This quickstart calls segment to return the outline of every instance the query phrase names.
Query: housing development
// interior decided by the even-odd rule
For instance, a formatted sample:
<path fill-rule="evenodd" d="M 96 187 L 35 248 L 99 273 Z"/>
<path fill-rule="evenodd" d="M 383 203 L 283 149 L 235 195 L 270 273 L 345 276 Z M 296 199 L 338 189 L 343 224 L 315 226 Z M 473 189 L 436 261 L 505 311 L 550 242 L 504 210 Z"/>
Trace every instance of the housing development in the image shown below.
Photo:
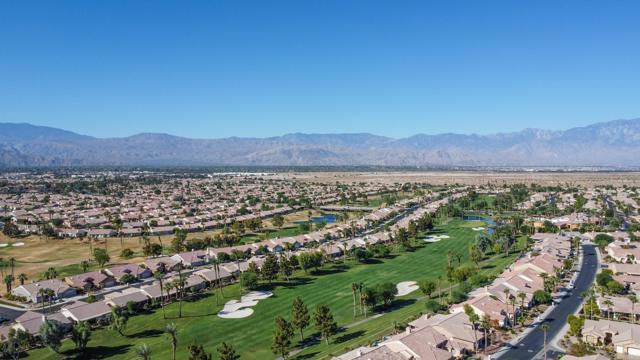
<path fill-rule="evenodd" d="M 546 174 L 526 178 L 516 173 L 508 182 L 492 180 L 495 174 L 487 174 L 485 184 L 460 175 L 461 182 L 444 183 L 438 174 L 403 173 L 393 176 L 358 173 L 211 172 L 204 170 L 69 170 L 6 172 L 0 177 L 2 302 L 0 335 L 3 358 L 186 358 L 209 354 L 222 359 L 309 358 L 345 360 L 498 358 L 517 359 L 541 357 L 590 358 L 640 356 L 640 343 L 636 291 L 640 290 L 640 267 L 636 267 L 640 192 L 634 184 L 613 186 L 605 173 L 602 186 L 594 184 L 593 174 L 585 174 L 573 185 L 545 180 Z"/>

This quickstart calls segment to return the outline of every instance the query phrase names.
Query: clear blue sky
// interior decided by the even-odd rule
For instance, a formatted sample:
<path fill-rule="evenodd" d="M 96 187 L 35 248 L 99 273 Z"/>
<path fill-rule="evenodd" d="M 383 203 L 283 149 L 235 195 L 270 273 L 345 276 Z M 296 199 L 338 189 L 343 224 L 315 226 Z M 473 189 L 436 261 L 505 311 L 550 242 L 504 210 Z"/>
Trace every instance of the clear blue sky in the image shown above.
<path fill-rule="evenodd" d="M 482 1 L 349 1 L 345 0 L 175 1 L 19 1 L 0 1 L 0 122 L 23 122 L 58 127 L 100 137 L 129 135 L 140 132 L 162 132 L 192 137 L 269 136 L 292 132 L 367 132 L 396 137 L 419 133 L 488 133 L 532 127 L 561 129 L 614 119 L 640 117 L 640 1 Z"/>

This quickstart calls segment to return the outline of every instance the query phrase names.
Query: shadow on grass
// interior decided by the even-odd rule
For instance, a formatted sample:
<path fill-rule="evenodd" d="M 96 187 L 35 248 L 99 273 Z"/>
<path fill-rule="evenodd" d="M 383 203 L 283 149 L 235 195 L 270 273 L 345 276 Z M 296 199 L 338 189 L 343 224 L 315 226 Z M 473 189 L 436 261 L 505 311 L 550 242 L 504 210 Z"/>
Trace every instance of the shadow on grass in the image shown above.
<path fill-rule="evenodd" d="M 164 332 L 162 330 L 156 329 L 147 329 L 137 333 L 129 335 L 126 337 L 135 338 L 152 337 L 156 337 L 162 335 Z"/>
<path fill-rule="evenodd" d="M 344 334 L 335 338 L 335 343 L 339 344 L 345 342 L 358 338 L 365 335 L 366 334 L 366 330 L 360 330 Z"/>
<path fill-rule="evenodd" d="M 70 358 L 81 359 L 103 359 L 119 355 L 122 355 L 127 353 L 131 346 L 132 345 L 122 345 L 118 346 L 101 346 L 87 347 L 85 351 L 81 353 L 75 350 L 62 353 Z"/>

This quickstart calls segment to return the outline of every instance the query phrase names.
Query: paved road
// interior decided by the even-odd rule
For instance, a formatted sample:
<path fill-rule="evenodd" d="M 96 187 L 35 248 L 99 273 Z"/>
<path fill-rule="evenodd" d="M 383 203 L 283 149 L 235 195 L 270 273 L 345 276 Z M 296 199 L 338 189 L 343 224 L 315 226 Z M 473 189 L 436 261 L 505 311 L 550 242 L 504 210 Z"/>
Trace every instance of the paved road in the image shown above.
<path fill-rule="evenodd" d="M 593 281 L 597 270 L 598 260 L 594 245 L 582 245 L 584 258 L 581 270 L 575 283 L 575 287 L 570 296 L 566 298 L 551 311 L 546 319 L 546 321 L 550 327 L 547 335 L 548 343 L 561 331 L 566 322 L 568 315 L 573 314 L 579 307 L 582 301 L 580 294 L 588 289 L 588 288 Z M 539 329 L 534 329 L 515 346 L 499 357 L 502 360 L 543 359 L 544 337 L 543 332 Z M 548 359 L 556 358 L 559 353 L 548 346 Z"/>
<path fill-rule="evenodd" d="M 618 209 L 615 203 L 608 194 L 606 197 L 605 195 L 605 201 L 608 207 L 613 210 L 615 215 L 617 215 L 621 223 L 620 225 L 620 229 L 626 232 L 629 228 L 629 224 L 627 220 L 626 216 L 623 212 Z"/>
<path fill-rule="evenodd" d="M 0 307 L 0 320 L 8 319 L 8 320 L 12 321 L 14 320 L 25 312 L 25 310 L 22 311 L 13 309 L 8 307 Z"/>

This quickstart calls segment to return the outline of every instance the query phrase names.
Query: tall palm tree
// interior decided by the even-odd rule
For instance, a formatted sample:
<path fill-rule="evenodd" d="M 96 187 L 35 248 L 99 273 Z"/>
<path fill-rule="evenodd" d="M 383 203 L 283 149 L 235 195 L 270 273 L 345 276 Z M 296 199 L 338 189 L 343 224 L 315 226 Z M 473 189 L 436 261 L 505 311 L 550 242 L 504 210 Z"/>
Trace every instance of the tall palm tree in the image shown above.
<path fill-rule="evenodd" d="M 483 351 L 485 355 L 486 355 L 488 344 L 487 332 L 490 330 L 491 326 L 491 321 L 490 317 L 486 314 L 482 316 L 480 323 L 480 328 L 483 330 L 484 334 Z"/>
<path fill-rule="evenodd" d="M 352 289 L 353 301 L 353 313 L 354 319 L 356 316 L 356 295 L 358 288 L 358 284 L 354 282 L 354 283 L 351 284 Z"/>
<path fill-rule="evenodd" d="M 14 269 L 16 261 L 17 260 L 13 257 L 12 256 L 9 260 L 11 268 L 11 275 L 13 278 L 14 274 Z"/>
<path fill-rule="evenodd" d="M 507 320 L 510 321 L 509 318 L 509 306 L 510 294 L 510 290 L 507 288 L 506 287 L 503 291 L 503 292 L 505 296 L 505 303 Z"/>
<path fill-rule="evenodd" d="M 155 272 L 154 275 L 155 279 L 159 281 L 160 293 L 160 304 L 162 309 L 163 315 L 163 319 L 167 320 L 166 319 L 166 315 L 164 305 L 163 290 L 163 280 L 164 276 L 165 275 L 160 272 Z"/>
<path fill-rule="evenodd" d="M 165 333 L 166 333 L 171 345 L 172 349 L 172 360 L 176 360 L 177 338 L 177 328 L 174 322 L 166 325 L 165 329 Z"/>
<path fill-rule="evenodd" d="M 549 325 L 546 323 L 544 323 L 539 326 L 541 330 L 542 330 L 544 334 L 543 341 L 544 346 L 543 347 L 544 356 L 544 360 L 547 360 L 547 333 L 549 329 Z"/>

